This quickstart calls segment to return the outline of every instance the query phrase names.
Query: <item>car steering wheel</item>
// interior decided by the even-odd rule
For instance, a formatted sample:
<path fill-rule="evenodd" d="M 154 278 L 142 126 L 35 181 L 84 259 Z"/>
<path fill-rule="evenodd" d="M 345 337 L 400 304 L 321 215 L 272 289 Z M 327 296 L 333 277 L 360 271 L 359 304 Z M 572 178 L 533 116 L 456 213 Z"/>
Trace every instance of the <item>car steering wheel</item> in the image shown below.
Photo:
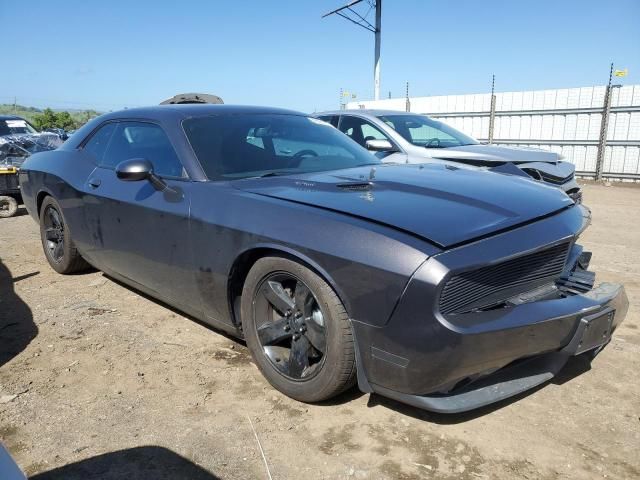
<path fill-rule="evenodd" d="M 291 156 L 291 160 L 288 163 L 287 167 L 293 167 L 299 165 L 303 157 L 318 157 L 318 153 L 313 150 L 309 149 L 304 149 L 300 151 Z"/>
<path fill-rule="evenodd" d="M 313 150 L 309 149 L 305 149 L 300 151 L 299 151 L 292 156 L 295 158 L 301 158 L 306 156 L 310 156 L 317 157 L 318 153 Z"/>
<path fill-rule="evenodd" d="M 425 148 L 431 148 L 429 147 L 439 148 L 440 146 L 440 139 L 436 137 L 432 138 L 426 143 Z"/>

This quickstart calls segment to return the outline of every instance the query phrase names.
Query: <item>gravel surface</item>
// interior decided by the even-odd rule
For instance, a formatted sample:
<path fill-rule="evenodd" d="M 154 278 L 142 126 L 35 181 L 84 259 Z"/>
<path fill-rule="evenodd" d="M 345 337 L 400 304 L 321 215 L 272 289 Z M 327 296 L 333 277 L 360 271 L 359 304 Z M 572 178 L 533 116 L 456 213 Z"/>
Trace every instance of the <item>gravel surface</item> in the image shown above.
<path fill-rule="evenodd" d="M 219 479 L 333 479 L 471 479 L 640 478 L 640 188 L 585 185 L 585 203 L 593 209 L 593 223 L 580 242 L 593 253 L 592 267 L 600 281 L 624 282 L 632 306 L 610 345 L 590 365 L 577 358 L 553 381 L 531 393 L 493 407 L 462 415 L 435 415 L 353 390 L 325 405 L 304 405 L 274 391 L 259 374 L 244 345 L 96 272 L 71 276 L 59 276 L 47 264 L 42 253 L 36 223 L 27 215 L 0 220 L 0 438 L 23 469 L 35 478 Z"/>

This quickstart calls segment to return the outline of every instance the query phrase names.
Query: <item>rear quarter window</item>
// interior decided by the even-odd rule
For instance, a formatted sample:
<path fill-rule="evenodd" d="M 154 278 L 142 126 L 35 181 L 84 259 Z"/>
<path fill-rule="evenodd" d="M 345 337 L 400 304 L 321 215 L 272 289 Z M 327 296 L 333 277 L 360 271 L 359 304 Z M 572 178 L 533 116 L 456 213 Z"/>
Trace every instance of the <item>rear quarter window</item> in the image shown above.
<path fill-rule="evenodd" d="M 94 160 L 97 164 L 103 164 L 105 153 L 116 127 L 116 123 L 108 123 L 100 127 L 89 139 L 84 145 L 83 150 L 92 156 Z"/>

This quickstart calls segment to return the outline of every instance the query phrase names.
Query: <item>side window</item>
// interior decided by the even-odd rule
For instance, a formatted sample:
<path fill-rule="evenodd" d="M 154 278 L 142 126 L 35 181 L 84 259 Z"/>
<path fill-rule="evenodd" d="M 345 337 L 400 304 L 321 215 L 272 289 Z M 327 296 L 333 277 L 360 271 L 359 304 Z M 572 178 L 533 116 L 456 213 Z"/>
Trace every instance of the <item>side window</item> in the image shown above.
<path fill-rule="evenodd" d="M 337 115 L 325 115 L 323 116 L 317 117 L 330 124 L 336 128 L 338 127 L 339 120 L 339 116 Z"/>
<path fill-rule="evenodd" d="M 99 165 L 102 164 L 104 158 L 104 154 L 111 138 L 116 127 L 116 123 L 108 123 L 99 128 L 90 138 L 83 148 L 87 152 L 93 156 L 95 160 Z"/>
<path fill-rule="evenodd" d="M 171 177 L 185 177 L 186 173 L 169 140 L 162 128 L 155 124 L 140 122 L 123 121 L 118 122 L 100 165 L 107 168 L 114 168 L 121 162 L 128 159 L 141 158 L 148 160 L 153 164 L 155 173 L 160 176 Z"/>
<path fill-rule="evenodd" d="M 386 140 L 387 136 L 382 133 L 379 129 L 368 123 L 363 123 L 361 129 L 362 127 L 362 133 L 366 142 L 368 140 Z"/>
<path fill-rule="evenodd" d="M 339 129 L 353 140 L 360 144 L 361 146 L 366 147 L 366 142 L 369 140 L 387 140 L 391 141 L 383 132 L 366 120 L 348 115 L 343 115 L 339 127 Z"/>
<path fill-rule="evenodd" d="M 262 138 L 255 135 L 258 133 L 256 128 L 250 128 L 247 135 L 246 140 L 246 142 L 262 149 L 265 149 L 264 142 Z"/>

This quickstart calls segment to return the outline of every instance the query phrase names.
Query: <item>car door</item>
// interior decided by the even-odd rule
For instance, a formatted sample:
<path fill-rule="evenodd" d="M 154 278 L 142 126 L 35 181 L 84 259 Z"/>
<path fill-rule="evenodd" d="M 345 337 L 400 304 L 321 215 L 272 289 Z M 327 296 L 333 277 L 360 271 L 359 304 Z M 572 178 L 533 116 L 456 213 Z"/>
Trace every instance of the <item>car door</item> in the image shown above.
<path fill-rule="evenodd" d="M 84 145 L 83 150 L 93 158 L 97 166 L 86 182 L 84 198 L 87 226 L 91 234 L 93 244 L 88 256 L 100 268 L 109 273 L 114 273 L 154 291 L 165 299 L 179 302 L 193 293 L 194 281 L 191 269 L 191 255 L 189 230 L 190 186 L 186 173 L 169 139 L 160 125 L 151 122 L 126 120 L 106 123 Z M 115 170 L 118 163 L 135 158 L 144 158 L 153 164 L 155 174 L 170 188 L 163 191 L 147 180 L 135 181 L 124 181 L 117 178 Z"/>

